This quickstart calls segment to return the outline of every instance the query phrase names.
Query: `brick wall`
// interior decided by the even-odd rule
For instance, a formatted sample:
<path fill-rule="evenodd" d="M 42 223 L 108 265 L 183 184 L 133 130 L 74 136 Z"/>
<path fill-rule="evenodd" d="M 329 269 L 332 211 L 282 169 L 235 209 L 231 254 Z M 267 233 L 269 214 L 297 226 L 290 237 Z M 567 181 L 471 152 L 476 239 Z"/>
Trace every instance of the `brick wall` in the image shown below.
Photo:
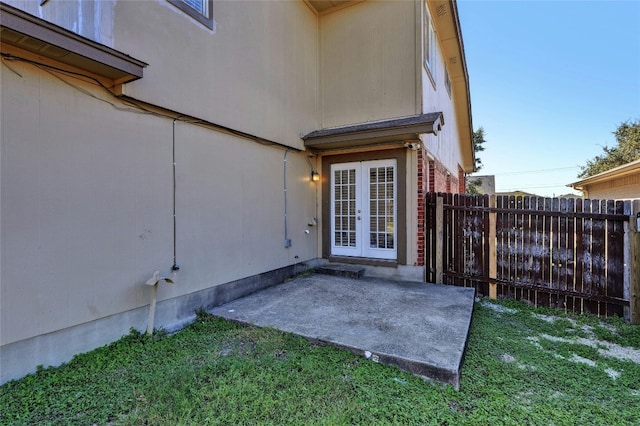
<path fill-rule="evenodd" d="M 458 193 L 464 194 L 466 191 L 466 183 L 465 174 L 462 168 L 458 166 L 458 183 L 459 181 L 458 188 Z"/>
<path fill-rule="evenodd" d="M 417 151 L 418 157 L 417 164 L 418 168 L 417 191 L 418 203 L 417 250 L 417 266 L 424 266 L 425 232 L 425 195 L 428 190 L 428 185 L 431 180 L 429 175 L 430 169 L 424 147 L 423 147 Z"/>
<path fill-rule="evenodd" d="M 417 261 L 417 266 L 424 266 L 425 222 L 425 196 L 427 192 L 440 192 L 465 193 L 465 184 L 464 173 L 460 167 L 455 175 L 448 170 L 438 159 L 430 160 L 427 156 L 426 151 L 423 147 L 417 151 L 418 157 L 417 200 L 418 198 Z"/>
<path fill-rule="evenodd" d="M 428 161 L 429 179 L 429 192 L 436 192 L 459 193 L 459 180 L 457 176 L 452 174 L 443 164 L 436 159 Z"/>

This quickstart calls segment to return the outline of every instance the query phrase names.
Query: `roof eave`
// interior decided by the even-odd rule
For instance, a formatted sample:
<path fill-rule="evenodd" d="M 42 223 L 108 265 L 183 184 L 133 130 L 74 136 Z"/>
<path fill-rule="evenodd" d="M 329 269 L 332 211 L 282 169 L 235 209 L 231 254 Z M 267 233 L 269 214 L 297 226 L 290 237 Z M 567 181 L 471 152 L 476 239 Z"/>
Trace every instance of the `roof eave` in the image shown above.
<path fill-rule="evenodd" d="M 623 165 L 589 177 L 566 185 L 568 187 L 578 190 L 583 190 L 586 186 L 603 182 L 622 177 L 636 173 L 640 173 L 640 159 L 639 159 Z"/>
<path fill-rule="evenodd" d="M 307 148 L 318 150 L 353 147 L 360 147 L 412 140 L 418 140 L 420 135 L 429 133 L 437 134 L 444 123 L 442 112 L 438 112 L 387 120 L 319 130 L 310 133 L 302 137 Z"/>
<path fill-rule="evenodd" d="M 427 2 L 439 34 L 445 38 L 440 40 L 444 56 L 453 88 L 452 99 L 455 106 L 457 126 L 462 160 L 462 167 L 466 173 L 472 173 L 475 169 L 475 153 L 473 147 L 473 128 L 470 89 L 462 32 L 456 0 L 435 0 Z"/>

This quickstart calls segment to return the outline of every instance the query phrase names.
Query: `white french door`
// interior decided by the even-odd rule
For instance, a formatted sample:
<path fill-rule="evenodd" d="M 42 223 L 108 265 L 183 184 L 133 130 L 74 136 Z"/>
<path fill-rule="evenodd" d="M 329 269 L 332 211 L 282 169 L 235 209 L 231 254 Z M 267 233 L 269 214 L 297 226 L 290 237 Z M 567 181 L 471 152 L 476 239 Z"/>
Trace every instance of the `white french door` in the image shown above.
<path fill-rule="evenodd" d="M 397 169 L 395 159 L 331 164 L 331 255 L 392 259 L 397 259 L 397 207 L 396 203 Z"/>

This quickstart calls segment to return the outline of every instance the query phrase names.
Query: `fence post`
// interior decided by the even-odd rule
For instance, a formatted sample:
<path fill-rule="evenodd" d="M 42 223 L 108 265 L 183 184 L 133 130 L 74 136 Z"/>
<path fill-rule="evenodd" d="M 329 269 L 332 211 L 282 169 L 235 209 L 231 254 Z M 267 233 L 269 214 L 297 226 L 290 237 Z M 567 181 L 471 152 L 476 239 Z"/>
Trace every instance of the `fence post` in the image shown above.
<path fill-rule="evenodd" d="M 497 274 L 497 261 L 496 238 L 496 219 L 497 213 L 494 211 L 490 211 L 489 216 L 489 231 L 488 229 L 489 247 L 489 296 L 492 299 L 497 299 L 497 286 L 496 282 Z M 496 194 L 491 194 L 489 200 L 489 207 L 493 209 L 496 207 Z"/>
<path fill-rule="evenodd" d="M 443 240 L 444 236 L 443 209 L 443 196 L 437 196 L 436 199 L 435 223 L 436 228 L 435 230 L 436 234 L 435 249 L 435 268 L 436 272 L 435 277 L 435 283 L 439 284 L 443 284 Z"/>
<path fill-rule="evenodd" d="M 640 231 L 639 227 L 640 217 L 640 200 L 634 200 L 631 207 L 630 230 L 630 299 L 630 322 L 633 324 L 640 324 Z"/>

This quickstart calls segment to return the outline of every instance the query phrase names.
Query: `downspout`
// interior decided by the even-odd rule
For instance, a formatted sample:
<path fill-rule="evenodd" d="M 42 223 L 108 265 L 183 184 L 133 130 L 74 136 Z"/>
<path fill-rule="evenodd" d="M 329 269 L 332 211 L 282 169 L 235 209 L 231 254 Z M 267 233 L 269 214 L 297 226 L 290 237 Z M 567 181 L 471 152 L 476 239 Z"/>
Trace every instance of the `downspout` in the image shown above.
<path fill-rule="evenodd" d="M 283 182 L 284 204 L 284 247 L 286 248 L 291 247 L 292 243 L 288 235 L 287 206 L 287 156 L 289 151 L 289 147 L 285 151 L 283 159 Z"/>
<path fill-rule="evenodd" d="M 172 127 L 172 174 L 173 186 L 172 190 L 173 224 L 173 262 L 172 271 L 177 271 L 181 268 L 177 262 L 176 235 L 177 235 L 176 228 L 176 139 L 175 135 L 176 121 L 181 117 L 177 117 L 173 120 Z"/>

